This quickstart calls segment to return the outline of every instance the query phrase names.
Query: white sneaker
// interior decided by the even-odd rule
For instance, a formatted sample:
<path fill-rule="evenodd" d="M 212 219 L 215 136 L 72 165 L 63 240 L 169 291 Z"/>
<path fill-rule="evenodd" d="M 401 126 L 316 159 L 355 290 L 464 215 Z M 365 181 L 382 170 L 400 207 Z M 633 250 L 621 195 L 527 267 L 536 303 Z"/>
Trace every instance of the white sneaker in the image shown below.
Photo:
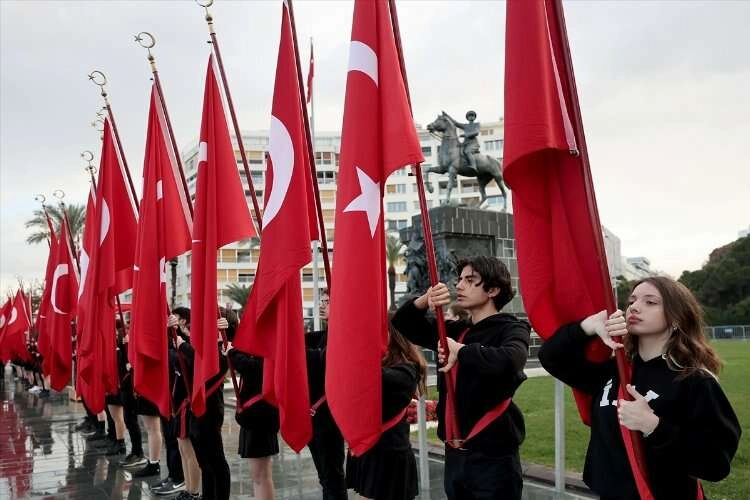
<path fill-rule="evenodd" d="M 34 386 L 28 390 L 28 392 L 33 393 L 37 393 L 41 391 L 42 389 L 42 388 L 36 385 Z"/>

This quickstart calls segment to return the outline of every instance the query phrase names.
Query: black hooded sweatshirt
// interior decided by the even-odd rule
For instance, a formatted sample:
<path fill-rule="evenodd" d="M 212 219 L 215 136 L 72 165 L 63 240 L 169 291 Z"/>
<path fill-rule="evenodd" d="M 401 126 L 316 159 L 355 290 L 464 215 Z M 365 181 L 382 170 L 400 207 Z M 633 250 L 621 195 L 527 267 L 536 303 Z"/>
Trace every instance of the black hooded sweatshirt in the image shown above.
<path fill-rule="evenodd" d="M 680 499 L 693 500 L 697 497 L 697 478 L 713 481 L 721 480 L 729 474 L 731 461 L 737 449 L 741 431 L 736 415 L 715 377 L 706 370 L 694 370 L 688 373 L 671 369 L 662 355 L 646 362 L 636 355 L 633 361 L 631 383 L 639 393 L 648 399 L 651 407 L 660 420 L 656 428 L 643 442 L 649 485 L 656 500 Z M 561 327 L 540 349 L 539 358 L 544 368 L 554 376 L 572 387 L 592 396 L 591 419 L 591 435 L 584 468 L 584 481 L 594 492 L 607 499 L 639 499 L 638 494 L 623 442 L 617 415 L 619 377 L 614 359 L 601 363 L 590 362 L 585 357 L 585 349 L 594 337 L 587 336 L 578 322 Z"/>
<path fill-rule="evenodd" d="M 526 378 L 523 369 L 527 360 L 530 337 L 530 325 L 510 314 L 500 313 L 489 316 L 475 324 L 464 321 L 446 321 L 446 335 L 457 340 L 464 331 L 469 329 L 461 342 L 466 345 L 458 353 L 458 374 L 456 388 L 456 411 L 461 434 L 465 438 L 474 426 L 484 415 L 506 399 L 512 397 L 519 386 Z M 525 436 L 525 427 L 521 410 L 512 402 L 507 410 L 480 433 L 463 445 L 466 449 L 481 452 L 489 456 L 498 457 L 516 453 Z M 419 310 L 411 300 L 402 305 L 392 319 L 394 327 L 412 342 L 436 352 L 438 339 L 435 320 L 427 317 L 425 310 Z M 438 371 L 438 437 L 445 441 L 445 408 L 446 388 L 443 374 Z"/>

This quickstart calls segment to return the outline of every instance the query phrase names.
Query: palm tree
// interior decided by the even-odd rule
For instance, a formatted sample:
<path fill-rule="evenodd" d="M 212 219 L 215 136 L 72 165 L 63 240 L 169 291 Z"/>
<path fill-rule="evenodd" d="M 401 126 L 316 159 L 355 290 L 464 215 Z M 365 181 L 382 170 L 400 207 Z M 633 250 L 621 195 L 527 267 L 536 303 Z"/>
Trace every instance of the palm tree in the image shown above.
<path fill-rule="evenodd" d="M 395 265 L 397 264 L 400 258 L 401 252 L 404 245 L 398 237 L 392 235 L 388 235 L 386 241 L 386 258 L 388 265 L 387 273 L 388 277 L 391 309 L 395 310 L 396 306 L 395 299 L 396 275 Z"/>
<path fill-rule="evenodd" d="M 251 288 L 250 286 L 237 284 L 238 283 L 231 283 L 224 289 L 223 293 L 225 296 L 238 303 L 243 309 L 247 302 Z"/>
<path fill-rule="evenodd" d="M 33 217 L 25 222 L 25 228 L 35 230 L 26 240 L 28 244 L 37 244 L 48 240 L 49 236 L 49 231 L 46 218 L 43 210 L 38 209 L 33 212 Z M 81 204 L 65 204 L 65 210 L 70 226 L 71 235 L 74 241 L 79 242 L 84 229 L 86 207 Z M 47 212 L 51 218 L 56 231 L 58 231 L 63 217 L 63 213 L 59 206 L 50 205 L 46 206 Z"/>

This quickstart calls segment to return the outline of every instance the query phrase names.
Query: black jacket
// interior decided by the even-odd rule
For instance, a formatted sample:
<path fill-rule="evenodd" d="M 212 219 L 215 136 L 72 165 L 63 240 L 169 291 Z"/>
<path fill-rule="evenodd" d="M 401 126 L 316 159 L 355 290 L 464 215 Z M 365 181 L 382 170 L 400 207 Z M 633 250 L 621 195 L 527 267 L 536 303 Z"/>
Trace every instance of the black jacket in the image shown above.
<path fill-rule="evenodd" d="M 741 431 L 735 413 L 716 379 L 708 371 L 696 370 L 686 376 L 682 372 L 671 370 L 663 356 L 645 362 L 637 355 L 633 361 L 631 382 L 639 393 L 645 396 L 660 421 L 654 432 L 643 440 L 649 483 L 655 499 L 696 499 L 696 477 L 717 482 L 728 475 L 731 461 L 737 449 Z M 599 364 L 585 359 L 585 350 L 592 338 L 585 334 L 577 322 L 563 327 L 541 347 L 539 358 L 545 369 L 563 382 L 592 396 L 591 433 L 584 470 L 584 482 L 603 498 L 634 499 L 639 498 L 625 450 L 617 416 L 617 407 L 619 380 L 614 359 Z"/>
<path fill-rule="evenodd" d="M 253 397 L 261 393 L 263 378 L 263 358 L 244 353 L 235 349 L 231 349 L 228 354 L 234 368 L 241 377 L 240 392 L 240 399 L 237 403 L 239 411 L 242 404 L 248 401 Z M 279 413 L 277 409 L 265 401 L 261 400 L 255 403 L 240 413 L 237 417 L 237 423 L 249 430 L 261 429 L 265 432 L 274 433 L 279 432 Z"/>
<path fill-rule="evenodd" d="M 409 405 L 416 392 L 419 376 L 417 366 L 411 363 L 404 363 L 382 368 L 382 418 L 384 423 L 394 418 Z M 375 446 L 377 449 L 401 451 L 411 449 L 409 434 L 410 427 L 404 416 L 400 422 L 382 434 Z"/>
<path fill-rule="evenodd" d="M 205 406 L 205 412 L 201 417 L 194 417 L 200 426 L 213 427 L 221 427 L 224 419 L 224 410 L 223 387 L 221 384 L 216 391 L 206 397 Z M 180 345 L 179 349 L 183 356 L 188 374 L 187 379 L 193 381 L 195 351 L 193 347 L 190 343 L 186 342 Z M 224 379 L 227 371 L 227 362 L 226 357 L 221 354 L 221 343 L 217 343 L 217 355 L 219 358 L 219 372 L 205 383 L 206 392 L 219 381 Z"/>
<path fill-rule="evenodd" d="M 456 396 L 457 416 L 462 435 L 466 437 L 477 422 L 488 412 L 504 400 L 512 396 L 526 377 L 523 371 L 528 354 L 530 331 L 529 324 L 509 314 L 497 313 L 475 324 L 462 321 L 446 321 L 447 336 L 456 339 L 468 328 L 468 332 L 462 342 L 466 346 L 459 351 Z M 501 456 L 516 453 L 525 436 L 525 427 L 521 410 L 512 402 L 506 412 L 465 445 L 467 449 L 479 451 L 491 456 Z M 412 300 L 401 306 L 392 321 L 396 329 L 412 342 L 432 350 L 437 350 L 437 328 L 434 319 L 426 317 L 426 311 L 416 308 Z M 438 436 L 445 440 L 445 404 L 446 390 L 444 376 L 438 371 L 439 399 L 437 409 L 439 422 Z"/>

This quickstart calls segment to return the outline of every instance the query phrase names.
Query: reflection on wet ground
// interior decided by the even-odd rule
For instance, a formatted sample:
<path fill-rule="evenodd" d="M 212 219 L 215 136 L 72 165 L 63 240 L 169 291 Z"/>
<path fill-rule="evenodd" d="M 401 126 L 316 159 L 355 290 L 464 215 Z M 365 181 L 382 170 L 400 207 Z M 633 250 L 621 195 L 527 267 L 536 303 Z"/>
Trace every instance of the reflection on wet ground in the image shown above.
<path fill-rule="evenodd" d="M 157 479 L 141 480 L 132 478 L 131 474 L 118 467 L 117 463 L 121 456 L 105 457 L 103 448 L 92 447 L 74 428 L 84 415 L 81 404 L 67 400 L 67 395 L 52 392 L 49 398 L 43 399 L 26 391 L 8 371 L 0 382 L 0 390 L 3 400 L 0 409 L 0 499 L 126 499 L 169 498 L 152 496 L 147 487 Z M 312 460 L 306 448 L 299 456 L 283 446 L 281 452 L 274 460 L 273 474 L 278 498 L 301 499 L 320 499 L 321 494 Z M 232 479 L 232 498 L 252 498 L 253 494 L 247 463 L 236 454 L 239 429 L 233 418 L 233 408 L 227 408 L 223 436 Z M 442 463 L 436 459 L 430 459 L 430 492 L 423 491 L 420 498 L 436 500 L 445 498 L 442 486 Z M 570 495 L 559 497 L 548 487 L 526 482 L 523 499 L 534 500 L 561 498 L 584 498 Z M 349 498 L 357 498 L 352 491 Z"/>

